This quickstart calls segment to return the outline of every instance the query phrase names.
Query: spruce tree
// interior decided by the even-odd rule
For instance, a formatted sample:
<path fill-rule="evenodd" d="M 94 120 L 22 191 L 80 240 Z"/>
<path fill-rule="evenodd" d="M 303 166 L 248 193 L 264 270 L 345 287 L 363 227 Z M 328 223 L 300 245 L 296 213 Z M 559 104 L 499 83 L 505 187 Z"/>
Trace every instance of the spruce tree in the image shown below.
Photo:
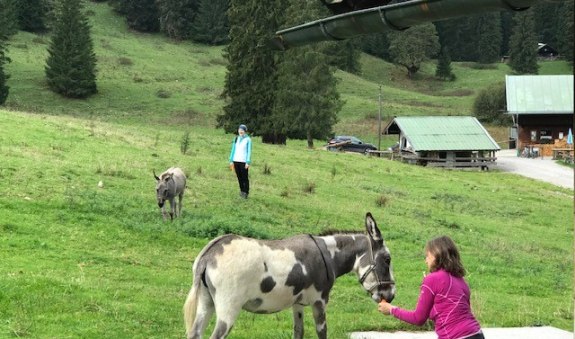
<path fill-rule="evenodd" d="M 500 49 L 502 37 L 501 31 L 500 14 L 496 12 L 494 13 L 490 13 L 484 14 L 478 17 L 476 22 L 477 26 L 477 31 L 479 38 L 476 43 L 477 51 L 477 62 L 484 64 L 488 64 L 496 62 L 500 60 Z"/>
<path fill-rule="evenodd" d="M 109 0 L 110 3 L 116 12 L 126 17 L 126 20 L 129 27 L 140 32 L 156 32 L 160 31 L 160 27 L 159 10 L 155 0 Z"/>
<path fill-rule="evenodd" d="M 560 54 L 563 59 L 568 61 L 573 68 L 574 60 L 574 1 L 570 0 L 563 3 L 563 7 L 561 11 L 561 16 L 559 19 L 558 32 L 558 47 Z"/>
<path fill-rule="evenodd" d="M 508 56 L 509 54 L 510 37 L 512 33 L 513 19 L 513 12 L 509 11 L 500 11 L 500 17 L 502 36 L 500 51 L 500 56 Z"/>
<path fill-rule="evenodd" d="M 97 92 L 96 79 L 96 57 L 93 51 L 93 44 L 90 34 L 90 28 L 87 17 L 82 11 L 81 0 L 62 0 L 56 15 L 56 21 L 52 38 L 48 50 L 48 57 L 45 71 L 48 84 L 51 90 L 67 97 L 78 98 L 85 98 Z"/>
<path fill-rule="evenodd" d="M 160 12 L 159 17 L 160 27 L 161 31 L 171 38 L 178 40 L 183 40 L 191 38 L 193 22 L 197 15 L 198 7 L 198 0 L 156 0 L 156 2 Z"/>
<path fill-rule="evenodd" d="M 18 0 L 17 2 L 18 6 L 17 11 L 18 20 L 20 28 L 25 31 L 39 33 L 47 31 L 46 17 L 49 10 L 49 3 L 45 0 Z"/>
<path fill-rule="evenodd" d="M 198 14 L 195 19 L 192 26 L 192 39 L 195 41 L 212 45 L 217 45 L 226 43 L 228 41 L 229 27 L 227 12 L 229 5 L 229 0 L 200 0 Z"/>
<path fill-rule="evenodd" d="M 391 62 L 388 49 L 389 49 L 389 42 L 386 33 L 377 33 L 373 34 L 365 35 L 361 37 L 360 47 L 362 51 L 366 53 L 380 58 L 387 61 Z"/>
<path fill-rule="evenodd" d="M 8 96 L 9 92 L 9 88 L 6 84 L 7 80 L 10 77 L 6 73 L 4 68 L 5 64 L 9 62 L 9 58 L 6 57 L 5 53 L 6 49 L 5 47 L 7 39 L 5 35 L 0 32 L 0 105 L 4 104 Z"/>
<path fill-rule="evenodd" d="M 359 62 L 360 52 L 360 41 L 350 40 L 327 43 L 325 45 L 325 54 L 329 61 L 330 65 L 334 66 L 346 72 L 357 74 L 361 73 L 361 67 Z"/>
<path fill-rule="evenodd" d="M 14 34 L 18 31 L 18 13 L 17 11 L 18 7 L 17 0 L 0 0 L 0 36 L 8 37 Z"/>
<path fill-rule="evenodd" d="M 537 37 L 534 24 L 533 12 L 531 9 L 520 13 L 516 13 L 514 17 L 513 33 L 510 39 L 510 58 L 509 65 L 511 69 L 520 74 L 537 74 L 539 66 L 537 63 Z"/>
<path fill-rule="evenodd" d="M 228 104 L 224 108 L 223 114 L 218 116 L 217 120 L 218 126 L 223 128 L 227 132 L 235 132 L 240 123 L 247 124 L 251 131 L 252 135 L 261 135 L 264 143 L 285 143 L 286 135 L 275 129 L 271 114 L 275 100 L 276 80 L 276 54 L 268 45 L 274 33 L 279 27 L 278 20 L 283 17 L 285 2 L 281 0 L 272 0 L 265 2 L 257 0 L 231 0 L 229 14 L 230 32 L 230 42 L 225 50 L 225 57 L 228 61 L 223 94 L 228 100 Z"/>
<path fill-rule="evenodd" d="M 452 71 L 451 63 L 451 59 L 449 53 L 448 47 L 442 47 L 438 59 L 435 76 L 441 79 L 451 81 L 455 80 L 455 76 Z"/>
<path fill-rule="evenodd" d="M 325 44 L 308 45 L 286 51 L 278 68 L 278 85 L 273 114 L 274 121 L 277 127 L 290 138 L 307 140 L 308 147 L 313 148 L 313 139 L 326 139 L 331 136 L 333 127 L 337 121 L 337 112 L 342 108 L 342 102 L 336 87 L 337 80 L 334 74 L 335 68 L 329 66 L 325 53 Z M 289 18 L 288 25 L 311 20 L 318 17 L 319 2 L 307 2 L 292 1 L 285 17 Z"/>

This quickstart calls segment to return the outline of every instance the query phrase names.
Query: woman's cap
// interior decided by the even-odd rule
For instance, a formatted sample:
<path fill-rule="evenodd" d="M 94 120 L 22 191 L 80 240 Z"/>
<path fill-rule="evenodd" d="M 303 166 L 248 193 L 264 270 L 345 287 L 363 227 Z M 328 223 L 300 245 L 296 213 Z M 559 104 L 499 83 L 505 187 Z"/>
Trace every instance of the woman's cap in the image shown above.
<path fill-rule="evenodd" d="M 239 129 L 244 130 L 242 131 L 247 132 L 247 126 L 243 124 L 240 124 L 238 128 Z"/>

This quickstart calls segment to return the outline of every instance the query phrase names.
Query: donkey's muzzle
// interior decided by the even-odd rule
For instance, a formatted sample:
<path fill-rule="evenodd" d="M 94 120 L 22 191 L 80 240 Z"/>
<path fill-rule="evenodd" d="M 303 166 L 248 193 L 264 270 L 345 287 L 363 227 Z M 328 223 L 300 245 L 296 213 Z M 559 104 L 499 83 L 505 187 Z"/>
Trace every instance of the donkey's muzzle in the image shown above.
<path fill-rule="evenodd" d="M 161 209 L 164 205 L 165 201 L 158 201 L 158 205 Z"/>

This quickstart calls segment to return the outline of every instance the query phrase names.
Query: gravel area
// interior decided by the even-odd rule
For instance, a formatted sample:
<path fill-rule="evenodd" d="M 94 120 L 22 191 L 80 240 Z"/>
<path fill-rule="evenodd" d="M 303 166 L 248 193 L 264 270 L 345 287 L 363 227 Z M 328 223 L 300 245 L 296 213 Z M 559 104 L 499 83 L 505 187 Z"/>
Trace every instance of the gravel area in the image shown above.
<path fill-rule="evenodd" d="M 525 158 L 517 157 L 516 150 L 502 150 L 497 153 L 497 165 L 491 168 L 503 171 L 513 173 L 534 179 L 544 181 L 559 186 L 574 189 L 574 169 L 556 163 L 551 157 Z"/>
<path fill-rule="evenodd" d="M 486 339 L 569 339 L 573 339 L 573 333 L 571 332 L 548 326 L 542 327 L 532 327 L 510 328 L 484 328 L 482 329 Z M 433 332 L 409 332 L 400 331 L 396 332 L 355 332 L 350 335 L 350 339 L 436 339 L 437 335 Z"/>

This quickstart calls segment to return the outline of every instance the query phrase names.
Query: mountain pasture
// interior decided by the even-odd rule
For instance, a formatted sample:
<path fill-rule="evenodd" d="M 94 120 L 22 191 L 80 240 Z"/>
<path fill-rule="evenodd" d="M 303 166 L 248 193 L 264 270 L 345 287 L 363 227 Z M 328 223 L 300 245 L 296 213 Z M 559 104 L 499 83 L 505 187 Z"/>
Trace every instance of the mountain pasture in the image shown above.
<path fill-rule="evenodd" d="M 323 151 L 318 140 L 315 149 L 308 149 L 305 141 L 289 140 L 286 146 L 265 145 L 254 136 L 250 199 L 241 201 L 237 194 L 237 181 L 227 162 L 233 136 L 214 128 L 215 116 L 221 112 L 226 61 L 222 56 L 223 48 L 171 41 L 158 34 L 135 33 L 104 3 L 87 2 L 98 63 L 98 94 L 84 100 L 68 100 L 49 91 L 43 75 L 49 36 L 20 32 L 10 40 L 8 66 L 10 93 L 0 117 L 0 337 L 59 338 L 182 338 L 184 334 L 182 307 L 192 282 L 192 263 L 201 248 L 216 236 L 232 232 L 254 238 L 277 239 L 299 234 L 317 234 L 329 229 L 363 232 L 365 212 L 372 212 L 392 254 L 397 293 L 393 303 L 409 308 L 415 305 L 425 265 L 423 248 L 427 239 L 444 234 L 452 237 L 459 246 L 468 275 L 474 311 L 483 327 L 539 326 L 544 325 L 573 330 L 573 191 L 495 170 L 489 172 L 444 170 L 407 165 L 382 159 Z M 344 106 L 334 131 L 339 134 L 353 134 L 368 142 L 377 143 L 378 92 L 381 83 L 383 115 L 468 115 L 478 90 L 504 79 L 509 70 L 505 63 L 481 71 L 465 63 L 452 63 L 457 82 L 441 82 L 433 79 L 434 63 L 426 63 L 414 81 L 408 81 L 400 68 L 364 54 L 360 76 L 337 71 Z M 364 330 L 415 330 L 419 329 L 378 313 L 376 305 L 358 284 L 355 275 L 345 275 L 336 281 L 327 309 L 329 338 L 346 338 L 348 332 Z M 153 171 L 175 166 L 182 168 L 188 180 L 181 217 L 164 223 L 156 202 Z M 292 338 L 292 314 L 290 310 L 270 315 L 240 314 L 230 338 Z M 541 74 L 570 74 L 571 70 L 565 61 L 542 63 Z M 313 316 L 304 316 L 306 337 L 314 337 Z M 497 141 L 505 140 L 507 127 L 489 127 Z M 183 136 L 190 138 L 186 153 L 180 150 Z M 383 139 L 385 145 L 395 143 L 396 137 Z"/>
<path fill-rule="evenodd" d="M 193 142 L 190 152 L 182 156 L 177 141 L 185 131 L 166 127 L 126 126 L 82 119 L 2 110 L 0 185 L 0 238 L 1 242 L 0 293 L 0 335 L 61 338 L 82 337 L 181 337 L 184 331 L 181 309 L 191 282 L 191 265 L 199 250 L 214 236 L 230 232 L 268 239 L 303 233 L 317 234 L 328 228 L 363 231 L 362 216 L 370 210 L 377 219 L 392 254 L 397 287 L 396 304 L 411 307 L 415 305 L 424 264 L 423 249 L 426 239 L 448 233 L 459 244 L 468 273 L 474 310 L 483 326 L 516 326 L 549 325 L 570 330 L 573 319 L 572 296 L 572 191 L 509 174 L 497 172 L 448 171 L 412 166 L 364 156 L 305 149 L 305 142 L 293 142 L 281 147 L 261 144 L 256 137 L 252 171 L 253 193 L 247 201 L 237 198 L 235 176 L 229 170 L 226 159 L 232 137 L 217 130 L 190 127 Z M 377 313 L 375 305 L 350 274 L 337 280 L 327 309 L 330 338 L 344 338 L 349 331 L 414 328 Z M 189 180 L 181 218 L 165 223 L 158 213 L 154 197 L 155 180 L 149 173 L 168 164 L 181 166 Z M 291 337 L 291 310 L 272 315 L 241 314 L 234 327 L 233 338 L 274 337 Z M 314 333 L 313 324 L 306 321 L 306 333 Z"/>

